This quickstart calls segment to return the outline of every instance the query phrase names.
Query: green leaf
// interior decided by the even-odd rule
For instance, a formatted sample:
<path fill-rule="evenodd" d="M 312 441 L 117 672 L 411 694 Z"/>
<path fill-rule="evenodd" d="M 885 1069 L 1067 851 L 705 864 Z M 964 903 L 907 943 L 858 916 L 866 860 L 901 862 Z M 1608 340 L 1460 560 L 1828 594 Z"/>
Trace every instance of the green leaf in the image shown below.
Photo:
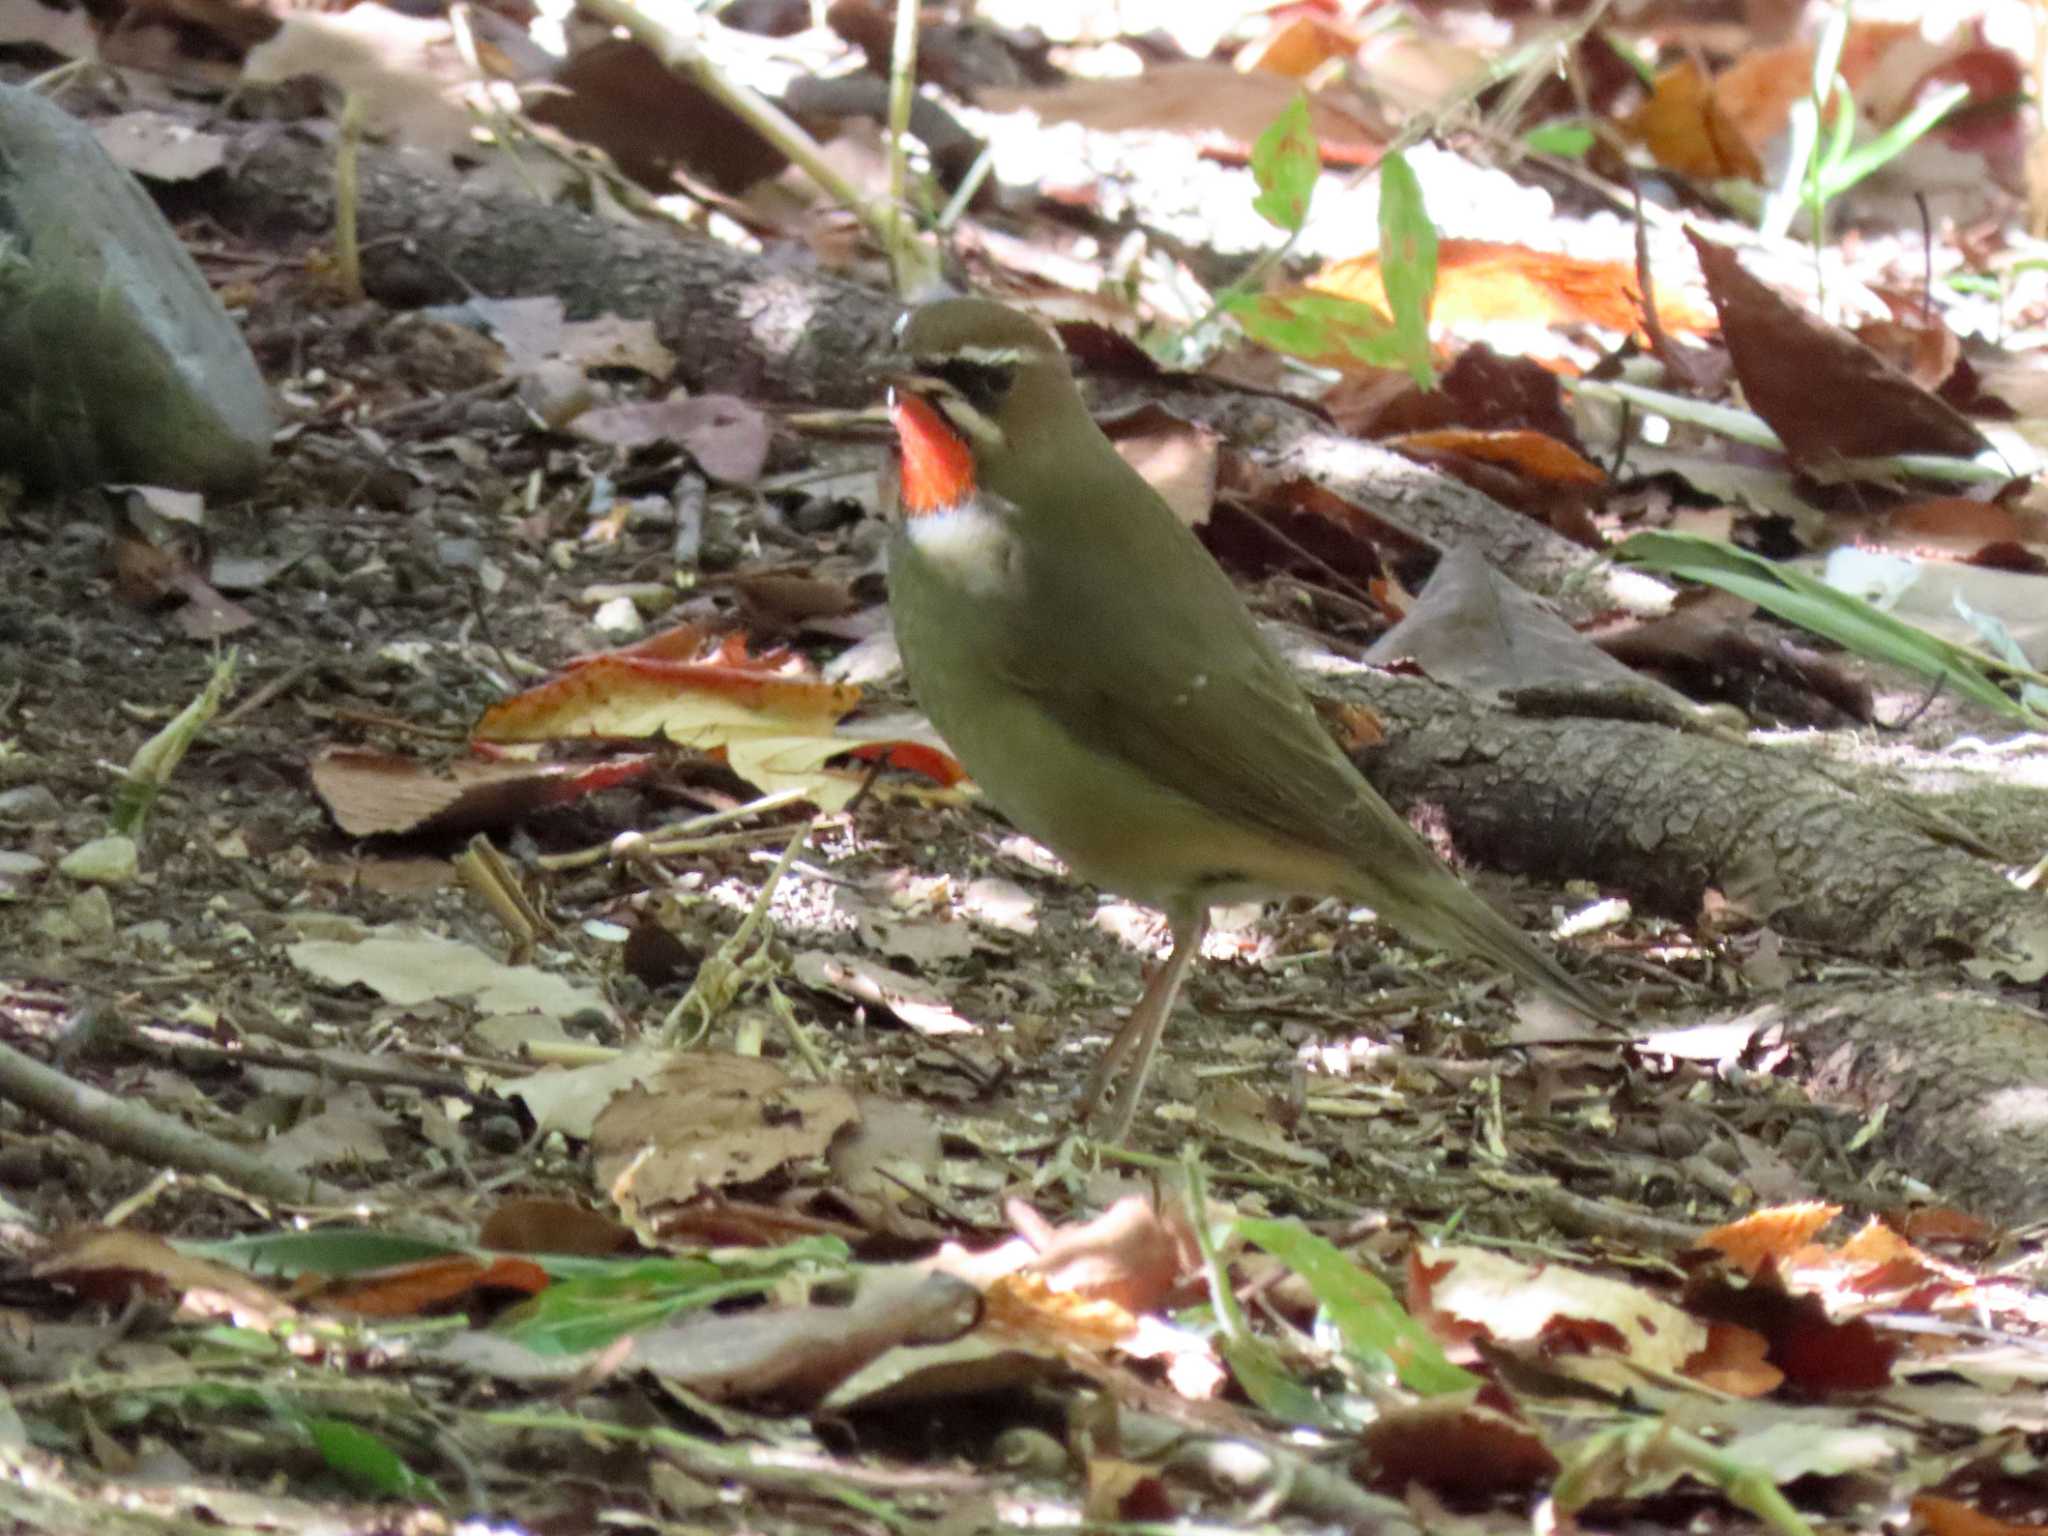
<path fill-rule="evenodd" d="M 1313 190 L 1321 168 L 1320 152 L 1310 117 L 1308 97 L 1300 92 L 1262 133 L 1252 149 L 1250 165 L 1259 189 L 1253 208 L 1263 217 L 1288 234 L 1298 233 L 1305 222 Z"/>
<path fill-rule="evenodd" d="M 1221 1337 L 1214 1342 L 1245 1395 L 1266 1412 L 1287 1423 L 1333 1430 L 1347 1427 L 1341 1417 L 1332 1411 L 1310 1386 L 1291 1374 L 1277 1351 L 1264 1340 L 1248 1335 L 1239 1338 Z"/>
<path fill-rule="evenodd" d="M 1225 296 L 1222 304 L 1252 339 L 1275 350 L 1313 362 L 1336 365 L 1353 359 L 1386 368 L 1405 365 L 1401 341 L 1388 317 L 1370 305 L 1339 296 L 1308 291 L 1279 294 Z"/>
<path fill-rule="evenodd" d="M 802 1269 L 816 1274 L 845 1267 L 849 1250 L 839 1238 L 805 1238 L 773 1250 L 721 1250 L 714 1254 L 622 1261 L 556 1284 L 508 1313 L 498 1329 L 541 1354 L 573 1354 L 603 1347 L 622 1335 L 655 1326 L 679 1312 L 703 1308 L 728 1299 L 768 1294 L 786 1275 Z"/>
<path fill-rule="evenodd" d="M 2026 708 L 1993 682 L 1993 673 L 2008 673 L 2029 681 L 2048 682 L 2047 678 L 1966 649 L 1885 613 L 1802 572 L 1775 563 L 1728 544 L 1691 535 L 1653 531 L 1634 534 L 1612 552 L 1614 559 L 1714 586 L 1743 597 L 1788 622 L 1832 640 L 1859 656 L 1892 664 L 1943 683 L 1980 705 L 2037 729 L 2048 725 L 2048 719 Z"/>
<path fill-rule="evenodd" d="M 1300 1275 L 1349 1350 L 1368 1362 L 1387 1361 L 1403 1385 L 1424 1396 L 1468 1391 L 1480 1385 L 1479 1379 L 1451 1362 L 1426 1327 L 1411 1316 L 1385 1284 L 1350 1260 L 1334 1245 L 1293 1222 L 1244 1218 L 1235 1223 L 1238 1233 L 1276 1257 Z"/>
<path fill-rule="evenodd" d="M 1647 87 L 1654 87 L 1658 72 L 1656 63 L 1636 46 L 1618 33 L 1610 30 L 1603 30 L 1599 35 L 1600 39 L 1611 51 L 1631 68 L 1641 84 Z"/>
<path fill-rule="evenodd" d="M 1380 270 L 1401 352 L 1400 365 L 1407 367 L 1419 388 L 1426 390 L 1434 386 L 1428 335 L 1429 317 L 1437 281 L 1437 240 L 1418 180 L 1402 153 L 1387 155 L 1380 164 Z"/>
<path fill-rule="evenodd" d="M 1523 135 L 1523 145 L 1531 151 L 1571 159 L 1583 158 L 1592 148 L 1595 136 L 1591 128 L 1581 123 L 1560 121 L 1539 125 Z"/>
<path fill-rule="evenodd" d="M 1832 100 L 1833 120 L 1829 125 L 1825 142 L 1817 149 L 1815 157 L 1816 183 L 1824 197 L 1828 195 L 1828 169 L 1843 161 L 1853 148 L 1858 115 L 1851 89 L 1846 81 L 1839 81 Z"/>
<path fill-rule="evenodd" d="M 345 1275 L 427 1261 L 452 1254 L 478 1252 L 436 1241 L 370 1229 L 337 1227 L 298 1233 L 267 1233 L 215 1242 L 180 1242 L 180 1251 L 240 1267 L 253 1273 L 293 1276 L 304 1274 Z"/>
<path fill-rule="evenodd" d="M 303 1420 L 314 1445 L 330 1468 L 364 1491 L 381 1497 L 440 1500 L 440 1490 L 428 1479 L 415 1472 L 383 1439 L 343 1419 L 313 1416 Z"/>
<path fill-rule="evenodd" d="M 1831 198 L 1841 194 L 1907 150 L 1971 95 L 1968 86 L 1958 83 L 1916 105 L 1913 110 L 1875 138 L 1860 147 L 1833 154 L 1823 163 L 1820 180 L 1822 196 Z"/>

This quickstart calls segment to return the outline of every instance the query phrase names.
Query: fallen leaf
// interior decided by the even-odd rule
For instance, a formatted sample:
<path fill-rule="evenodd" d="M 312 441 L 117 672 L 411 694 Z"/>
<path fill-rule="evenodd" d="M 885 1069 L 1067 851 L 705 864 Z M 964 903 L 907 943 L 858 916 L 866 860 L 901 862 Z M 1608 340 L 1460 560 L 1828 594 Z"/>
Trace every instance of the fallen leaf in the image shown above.
<path fill-rule="evenodd" d="M 997 112 L 1031 110 L 1044 123 L 1078 123 L 1103 133 L 1154 131 L 1186 134 L 1212 153 L 1235 160 L 1245 159 L 1262 132 L 1292 103 L 1300 87 L 1293 81 L 1265 73 L 1241 73 L 1227 64 L 1192 60 L 1153 65 L 1138 79 L 1079 80 L 1049 88 L 983 90 L 978 105 Z M 1325 164 L 1368 166 L 1376 164 L 1383 147 L 1363 122 L 1321 98 L 1310 100 L 1311 123 Z"/>
<path fill-rule="evenodd" d="M 124 113 L 96 124 L 94 133 L 113 161 L 139 177 L 171 184 L 196 179 L 222 166 L 227 158 L 227 139 L 198 130 L 185 121 L 168 113 L 143 110 Z"/>
<path fill-rule="evenodd" d="M 405 1007 L 431 1000 L 466 1000 L 489 1012 L 537 1012 L 560 1017 L 591 1010 L 609 1015 L 602 992 L 529 966 L 508 966 L 467 943 L 435 935 L 388 928 L 357 942 L 307 940 L 291 945 L 285 954 L 301 970 L 333 985 L 365 985 L 388 1001 Z"/>
<path fill-rule="evenodd" d="M 1631 336 L 1642 330 L 1641 295 L 1634 263 L 1584 259 L 1510 243 L 1445 238 L 1438 243 L 1438 281 L 1430 309 L 1431 325 L 1457 331 L 1503 322 L 1558 328 L 1585 324 Z M 1385 313 L 1387 308 L 1378 252 L 1328 263 L 1305 286 L 1315 291 L 1351 299 Z M 1658 284 L 1655 292 L 1660 322 L 1666 332 L 1696 334 L 1713 329 L 1713 314 L 1682 289 Z"/>
<path fill-rule="evenodd" d="M 588 763 L 487 762 L 467 760 L 437 766 L 383 753 L 335 748 L 322 752 L 309 769 L 314 790 L 342 830 L 354 837 L 433 831 L 457 832 L 501 825 L 642 777 L 658 760 L 645 754 Z"/>
<path fill-rule="evenodd" d="M 266 1332 L 289 1323 L 297 1314 L 292 1305 L 243 1272 L 226 1265 L 181 1253 L 161 1237 L 128 1228 L 88 1228 L 58 1235 L 25 1267 L 27 1275 L 58 1284 L 115 1308 L 137 1295 L 175 1298 L 181 1310 L 192 1316 L 228 1318 L 241 1326 Z"/>
<path fill-rule="evenodd" d="M 664 399 L 596 407 L 577 415 L 567 430 L 586 441 L 630 450 L 665 442 L 684 448 L 709 477 L 729 484 L 750 485 L 759 478 L 765 466 L 772 432 L 766 415 L 747 402 L 725 394 L 690 397 L 674 394 Z"/>
<path fill-rule="evenodd" d="M 1733 252 L 1687 229 L 1722 323 L 1722 334 L 1749 407 L 1777 433 L 1793 462 L 1812 467 L 1834 461 L 1920 452 L 1971 458 L 1988 446 L 1981 433 L 1949 405 L 1911 381 L 1841 329 L 1808 315 L 1744 270 Z"/>
<path fill-rule="evenodd" d="M 606 653 L 574 663 L 561 675 L 489 708 L 475 728 L 475 740 L 500 744 L 593 738 L 633 741 L 655 739 L 718 754 L 735 772 L 765 793 L 794 787 L 828 810 L 843 805 L 858 791 L 857 776 L 823 773 L 824 763 L 867 746 L 886 751 L 867 738 L 837 734 L 836 725 L 861 699 L 858 687 L 825 682 L 775 658 L 750 657 L 736 635 L 706 654 L 700 634 L 687 629 L 626 651 Z M 671 659 L 676 654 L 700 657 L 694 660 Z"/>
<path fill-rule="evenodd" d="M 858 1121 L 857 1102 L 847 1090 L 833 1085 L 797 1083 L 770 1061 L 711 1052 L 671 1055 L 657 1071 L 617 1095 L 598 1116 L 590 1138 L 596 1177 L 631 1226 L 658 1225 L 663 1212 L 707 1192 L 752 1183 L 777 1169 L 823 1155 L 840 1131 Z"/>
<path fill-rule="evenodd" d="M 1698 63 L 1688 56 L 1658 74 L 1648 100 L 1623 124 L 1627 131 L 1646 146 L 1660 166 L 1683 175 L 1709 180 L 1734 178 L 1760 182 L 1764 172 L 1757 151 L 1724 104 Z"/>

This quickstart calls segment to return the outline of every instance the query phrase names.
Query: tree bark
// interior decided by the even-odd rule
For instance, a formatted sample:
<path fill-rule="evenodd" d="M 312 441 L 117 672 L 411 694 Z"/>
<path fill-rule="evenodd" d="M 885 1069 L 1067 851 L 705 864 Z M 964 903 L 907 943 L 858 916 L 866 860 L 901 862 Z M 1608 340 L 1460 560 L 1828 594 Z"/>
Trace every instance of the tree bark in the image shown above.
<path fill-rule="evenodd" d="M 1520 717 L 1487 708 L 1450 687 L 1363 670 L 1308 681 L 1348 704 L 1363 704 L 1387 720 L 1386 740 L 1354 754 L 1362 770 L 1398 808 L 1438 807 L 1459 850 L 1480 863 L 1550 879 L 1583 878 L 1626 892 L 1640 905 L 1684 920 L 1694 917 L 1710 887 L 1786 935 L 1873 960 L 1916 963 L 1973 957 L 1987 969 L 2030 982 L 2048 972 L 2048 904 L 2011 884 L 1998 864 L 1940 840 L 1883 782 L 1836 765 L 1825 772 L 1793 756 L 1627 721 Z"/>
<path fill-rule="evenodd" d="M 1890 986 L 1852 990 L 1803 988 L 1767 1005 L 1756 1043 L 1781 1039 L 1796 1050 L 1795 1075 L 1811 1098 L 1865 1115 L 1883 1112 L 1884 1125 L 1873 1144 L 1887 1157 L 1970 1212 L 2017 1225 L 2048 1218 L 2048 1098 L 2048 1015 L 1993 996 L 1957 990 Z"/>

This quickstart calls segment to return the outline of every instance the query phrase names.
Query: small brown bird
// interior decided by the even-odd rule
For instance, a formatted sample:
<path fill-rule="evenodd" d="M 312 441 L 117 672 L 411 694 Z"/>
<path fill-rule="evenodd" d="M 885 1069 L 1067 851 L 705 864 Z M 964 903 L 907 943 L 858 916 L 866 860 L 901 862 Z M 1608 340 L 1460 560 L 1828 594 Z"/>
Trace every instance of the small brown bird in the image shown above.
<path fill-rule="evenodd" d="M 1109 1110 L 1108 1136 L 1125 1138 L 1185 969 L 1198 954 L 1213 904 L 1290 894 L 1332 895 L 1366 905 L 1416 939 L 1483 958 L 1582 1014 L 1608 1021 L 1611 1008 L 1465 886 L 1364 779 L 1321 725 L 1301 687 L 1262 636 L 1229 580 L 1156 492 L 1122 460 L 1088 414 L 1055 336 L 1034 319 L 990 301 L 959 298 L 919 308 L 901 333 L 915 373 L 895 381 L 890 408 L 899 443 L 901 522 L 890 547 L 890 603 L 903 660 L 920 705 L 994 805 L 1088 881 L 1165 912 L 1173 947 L 1090 1078 L 1083 1112 L 1094 1112 L 1121 1062 L 1130 1061 Z"/>

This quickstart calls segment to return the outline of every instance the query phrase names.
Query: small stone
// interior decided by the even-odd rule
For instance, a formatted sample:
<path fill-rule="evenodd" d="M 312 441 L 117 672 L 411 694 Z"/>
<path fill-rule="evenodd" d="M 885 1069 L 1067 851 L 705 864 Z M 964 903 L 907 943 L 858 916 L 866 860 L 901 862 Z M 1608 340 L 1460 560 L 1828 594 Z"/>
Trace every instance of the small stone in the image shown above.
<path fill-rule="evenodd" d="M 122 884 L 134 879 L 139 871 L 139 851 L 133 839 L 120 835 L 111 835 L 90 841 L 75 849 L 60 862 L 59 870 L 72 879 L 99 884 Z"/>
<path fill-rule="evenodd" d="M 74 943 L 82 936 L 77 925 L 67 912 L 47 907 L 36 915 L 34 925 L 36 932 L 45 938 L 61 943 Z"/>
<path fill-rule="evenodd" d="M 228 493 L 257 482 L 268 463 L 275 413 L 250 349 L 189 253 L 136 180 L 112 161 L 89 128 L 34 92 L 0 83 L 0 198 L 9 239 L 0 243 L 0 377 L 0 461 L 32 484 L 58 490 L 116 480 Z"/>
<path fill-rule="evenodd" d="M 599 607 L 593 616 L 592 623 L 600 632 L 609 636 L 622 637 L 639 633 L 642 627 L 642 620 L 638 609 L 631 597 L 622 595 L 608 600 Z"/>
<path fill-rule="evenodd" d="M 0 849 L 0 901 L 20 899 L 46 867 L 45 861 L 32 854 Z"/>
<path fill-rule="evenodd" d="M 61 803 L 51 789 L 41 784 L 25 784 L 0 793 L 0 820 L 30 822 L 55 819 L 61 812 Z"/>
<path fill-rule="evenodd" d="M 103 887 L 95 885 L 77 893 L 69 904 L 68 914 L 80 938 L 88 940 L 103 940 L 113 935 L 115 923 L 111 901 Z"/>

